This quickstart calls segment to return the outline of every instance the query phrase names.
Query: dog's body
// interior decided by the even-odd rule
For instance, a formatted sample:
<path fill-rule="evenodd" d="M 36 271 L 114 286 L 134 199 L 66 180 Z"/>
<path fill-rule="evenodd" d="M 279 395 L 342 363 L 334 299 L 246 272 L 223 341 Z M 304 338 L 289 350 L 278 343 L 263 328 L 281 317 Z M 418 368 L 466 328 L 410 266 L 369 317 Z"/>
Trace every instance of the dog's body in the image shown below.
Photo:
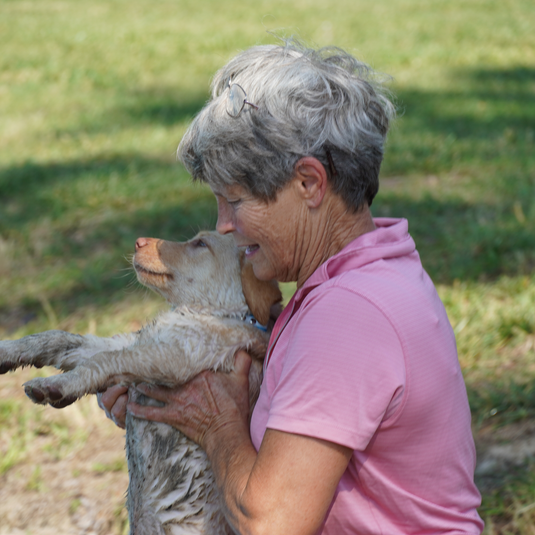
<path fill-rule="evenodd" d="M 137 242 L 133 263 L 140 281 L 163 295 L 174 308 L 138 332 L 107 338 L 53 331 L 28 336 L 19 340 L 0 342 L 0 374 L 24 366 L 54 366 L 67 373 L 50 377 L 34 379 L 25 384 L 25 391 L 34 402 L 63 408 L 84 395 L 101 391 L 114 384 L 134 385 L 141 382 L 171 386 L 185 383 L 203 370 L 211 369 L 227 372 L 232 369 L 236 350 L 245 349 L 254 357 L 249 379 L 251 403 L 256 400 L 261 380 L 262 362 L 267 346 L 269 333 L 254 324 L 269 324 L 270 310 L 282 297 L 275 283 L 262 282 L 255 278 L 250 265 L 245 264 L 231 237 L 205 232 L 187 242 L 177 243 L 141 237 Z M 223 516 L 212 473 L 204 451 L 178 431 L 164 424 L 143 421 L 128 416 L 126 423 L 127 454 L 130 479 L 127 502 L 131 533 L 135 535 L 196 534 L 232 534 Z M 129 394 L 142 404 L 153 402 L 131 387 Z"/>

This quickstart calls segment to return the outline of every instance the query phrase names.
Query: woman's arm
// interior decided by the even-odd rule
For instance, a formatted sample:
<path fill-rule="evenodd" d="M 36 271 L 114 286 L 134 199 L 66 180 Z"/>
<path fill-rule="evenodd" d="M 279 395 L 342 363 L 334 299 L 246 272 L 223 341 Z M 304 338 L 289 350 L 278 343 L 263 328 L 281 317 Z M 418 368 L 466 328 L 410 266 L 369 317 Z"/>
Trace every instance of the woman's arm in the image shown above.
<path fill-rule="evenodd" d="M 340 479 L 353 452 L 348 448 L 324 440 L 267 429 L 258 454 L 252 445 L 249 432 L 248 376 L 250 358 L 244 351 L 237 354 L 235 369 L 231 374 L 204 372 L 182 388 L 174 389 L 139 386 L 143 393 L 166 403 L 164 407 L 148 407 L 130 403 L 127 408 L 134 416 L 166 423 L 179 429 L 203 447 L 210 459 L 219 489 L 224 499 L 228 520 L 240 534 L 314 534 L 320 528 Z"/>
<path fill-rule="evenodd" d="M 258 455 L 249 441 L 232 440 L 230 435 L 221 438 L 230 442 L 227 448 L 217 448 L 211 459 L 219 486 L 223 493 L 228 512 L 229 519 L 241 534 L 314 534 L 320 528 L 332 500 L 337 485 L 353 453 L 345 447 L 309 437 L 267 429 Z"/>

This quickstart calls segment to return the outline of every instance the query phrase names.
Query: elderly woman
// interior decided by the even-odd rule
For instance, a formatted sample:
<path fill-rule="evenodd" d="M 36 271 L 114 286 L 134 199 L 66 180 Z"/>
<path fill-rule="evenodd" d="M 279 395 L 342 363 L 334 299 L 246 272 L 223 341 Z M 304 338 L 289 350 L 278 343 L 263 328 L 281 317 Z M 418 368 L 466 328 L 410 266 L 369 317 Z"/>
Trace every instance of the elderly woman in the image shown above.
<path fill-rule="evenodd" d="M 150 389 L 150 395 L 166 403 L 162 408 L 128 405 L 128 410 L 137 417 L 169 423 L 199 443 L 208 453 L 231 525 L 240 534 L 480 534 L 483 524 L 476 511 L 481 499 L 473 481 L 475 457 L 466 392 L 457 357 L 455 339 L 442 303 L 421 264 L 405 219 L 371 219 L 370 206 L 376 193 L 386 134 L 395 110 L 368 67 L 340 49 L 308 50 L 292 42 L 283 46 L 257 46 L 238 55 L 215 75 L 212 98 L 192 122 L 180 145 L 179 157 L 195 179 L 208 183 L 218 202 L 218 232 L 232 234 L 261 280 L 297 281 L 297 292 L 274 325 L 260 396 L 249 422 L 248 389 L 249 356 L 238 352 L 233 374 L 205 372 L 179 390 Z M 102 401 L 122 421 L 126 404 L 123 388 L 112 388 Z"/>

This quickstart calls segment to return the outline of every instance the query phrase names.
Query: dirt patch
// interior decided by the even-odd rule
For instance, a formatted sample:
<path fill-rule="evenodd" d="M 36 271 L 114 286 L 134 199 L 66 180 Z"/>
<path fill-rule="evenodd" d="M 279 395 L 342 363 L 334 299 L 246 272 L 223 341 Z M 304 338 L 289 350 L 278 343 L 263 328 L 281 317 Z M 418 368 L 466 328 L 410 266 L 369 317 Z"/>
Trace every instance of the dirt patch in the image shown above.
<path fill-rule="evenodd" d="M 127 517 L 124 505 L 128 479 L 124 451 L 124 433 L 105 418 L 93 395 L 61 410 L 33 405 L 24 395 L 20 384 L 44 372 L 35 370 L 23 370 L 0 377 L 0 535 L 122 535 L 128 532 Z M 481 490 L 485 492 L 501 487 L 505 475 L 515 470 L 522 470 L 526 462 L 535 460 L 535 420 L 526 420 L 522 422 L 499 427 L 488 425 L 476 431 L 475 435 L 478 457 L 476 480 Z M 496 528 L 492 533 L 502 532 Z"/>
<path fill-rule="evenodd" d="M 69 534 L 100 535 L 122 534 L 127 531 L 126 513 L 124 503 L 128 480 L 124 450 L 124 432 L 107 420 L 92 396 L 62 410 L 33 405 L 24 395 L 19 385 L 35 375 L 34 370 L 23 370 L 0 378 L 0 405 L 2 409 L 0 423 L 0 458 L 4 464 L 0 479 L 0 535 L 65 535 Z"/>
<path fill-rule="evenodd" d="M 520 469 L 528 463 L 532 463 L 535 459 L 535 420 L 527 419 L 522 421 L 502 426 L 488 425 L 475 432 L 475 438 L 478 457 L 476 472 L 476 481 L 482 491 L 489 491 L 500 485 L 504 476 L 516 470 Z"/>

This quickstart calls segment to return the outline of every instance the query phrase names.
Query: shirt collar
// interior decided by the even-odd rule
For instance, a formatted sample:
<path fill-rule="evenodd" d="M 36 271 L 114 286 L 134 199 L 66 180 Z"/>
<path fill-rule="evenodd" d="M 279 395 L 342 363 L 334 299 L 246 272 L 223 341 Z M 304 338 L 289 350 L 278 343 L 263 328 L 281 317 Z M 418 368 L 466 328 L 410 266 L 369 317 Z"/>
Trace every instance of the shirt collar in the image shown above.
<path fill-rule="evenodd" d="M 384 218 L 374 218 L 376 229 L 361 235 L 347 245 L 338 253 L 320 265 L 299 290 L 294 295 L 293 301 L 299 302 L 314 288 L 341 273 L 367 265 L 378 260 L 408 255 L 416 250 L 414 241 L 408 233 L 408 221 L 404 219 Z"/>

